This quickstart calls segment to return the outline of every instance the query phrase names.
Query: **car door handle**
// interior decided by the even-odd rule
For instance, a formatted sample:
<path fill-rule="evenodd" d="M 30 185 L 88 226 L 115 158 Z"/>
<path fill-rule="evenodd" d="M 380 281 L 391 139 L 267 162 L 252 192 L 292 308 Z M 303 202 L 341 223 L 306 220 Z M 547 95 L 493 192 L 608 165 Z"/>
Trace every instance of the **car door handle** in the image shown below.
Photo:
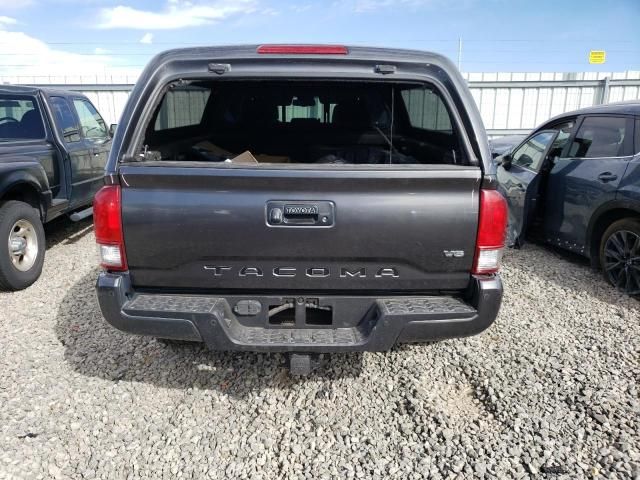
<path fill-rule="evenodd" d="M 604 172 L 597 176 L 600 181 L 605 183 L 608 182 L 616 180 L 618 176 L 610 172 Z"/>

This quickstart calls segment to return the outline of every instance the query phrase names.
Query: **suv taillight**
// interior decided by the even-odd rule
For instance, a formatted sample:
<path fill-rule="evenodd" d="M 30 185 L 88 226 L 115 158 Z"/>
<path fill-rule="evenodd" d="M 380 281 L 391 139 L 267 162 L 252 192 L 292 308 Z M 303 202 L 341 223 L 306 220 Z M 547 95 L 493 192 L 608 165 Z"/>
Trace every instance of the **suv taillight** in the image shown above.
<path fill-rule="evenodd" d="M 503 196 L 496 190 L 483 190 L 480 190 L 480 205 L 479 222 L 474 263 L 472 273 L 477 274 L 488 274 L 495 273 L 499 270 L 502 251 L 505 245 L 505 238 L 507 222 L 507 204 Z"/>
<path fill-rule="evenodd" d="M 121 187 L 118 185 L 109 185 L 101 188 L 97 193 L 94 199 L 93 209 L 94 223 L 96 241 L 99 247 L 100 263 L 103 268 L 110 270 L 123 271 L 128 269 L 125 253 L 122 228 L 121 213 Z"/>

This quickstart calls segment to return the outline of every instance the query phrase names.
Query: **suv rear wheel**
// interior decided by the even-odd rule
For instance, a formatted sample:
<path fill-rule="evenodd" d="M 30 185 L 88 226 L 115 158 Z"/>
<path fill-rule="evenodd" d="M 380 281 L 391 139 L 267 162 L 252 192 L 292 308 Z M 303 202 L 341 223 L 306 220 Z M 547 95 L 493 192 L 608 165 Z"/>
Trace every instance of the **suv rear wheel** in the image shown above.
<path fill-rule="evenodd" d="M 26 288 L 35 282 L 40 276 L 44 261 L 45 243 L 45 238 L 43 226 L 38 211 L 28 204 L 20 201 L 9 201 L 0 206 L 0 288 L 7 290 L 18 290 Z"/>
<path fill-rule="evenodd" d="M 603 235 L 600 250 L 600 263 L 606 279 L 619 290 L 629 295 L 640 295 L 640 220 L 627 218 L 615 222 L 609 226 Z"/>

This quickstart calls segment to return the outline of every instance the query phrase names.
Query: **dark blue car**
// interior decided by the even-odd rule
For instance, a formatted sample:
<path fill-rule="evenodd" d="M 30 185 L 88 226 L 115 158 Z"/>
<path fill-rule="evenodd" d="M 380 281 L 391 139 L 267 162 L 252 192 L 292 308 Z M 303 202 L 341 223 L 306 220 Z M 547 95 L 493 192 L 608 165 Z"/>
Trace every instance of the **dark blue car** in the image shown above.
<path fill-rule="evenodd" d="M 507 240 L 510 245 L 520 245 L 526 235 L 588 257 L 594 267 L 600 267 L 609 282 L 630 295 L 640 295 L 640 102 L 633 102 L 596 106 L 564 114 L 550 120 L 537 129 L 509 153 L 497 158 L 500 189 L 507 199 L 509 206 L 509 221 Z"/>

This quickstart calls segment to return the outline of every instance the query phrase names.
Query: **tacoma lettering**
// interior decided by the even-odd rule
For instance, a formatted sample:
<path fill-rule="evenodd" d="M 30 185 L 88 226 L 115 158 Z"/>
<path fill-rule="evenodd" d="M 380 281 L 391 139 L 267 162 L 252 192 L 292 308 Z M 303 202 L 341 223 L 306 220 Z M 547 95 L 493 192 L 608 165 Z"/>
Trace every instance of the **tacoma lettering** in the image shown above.
<path fill-rule="evenodd" d="M 341 278 L 350 277 L 362 277 L 362 278 L 366 277 L 366 268 L 363 267 L 358 269 L 351 269 L 344 267 L 342 267 L 340 271 L 340 276 Z"/>
<path fill-rule="evenodd" d="M 335 270 L 328 267 L 318 267 L 318 266 L 301 269 L 289 266 L 274 267 L 271 271 L 273 277 L 280 277 L 293 278 L 300 275 L 304 275 L 310 278 L 327 278 L 333 275 L 342 278 L 367 278 L 367 267 L 341 267 Z M 247 266 L 239 267 L 204 265 L 204 269 L 212 272 L 215 277 L 235 275 L 241 277 L 264 277 L 264 268 L 256 266 Z M 374 278 L 397 278 L 400 276 L 397 268 L 393 267 L 376 267 Z"/>

